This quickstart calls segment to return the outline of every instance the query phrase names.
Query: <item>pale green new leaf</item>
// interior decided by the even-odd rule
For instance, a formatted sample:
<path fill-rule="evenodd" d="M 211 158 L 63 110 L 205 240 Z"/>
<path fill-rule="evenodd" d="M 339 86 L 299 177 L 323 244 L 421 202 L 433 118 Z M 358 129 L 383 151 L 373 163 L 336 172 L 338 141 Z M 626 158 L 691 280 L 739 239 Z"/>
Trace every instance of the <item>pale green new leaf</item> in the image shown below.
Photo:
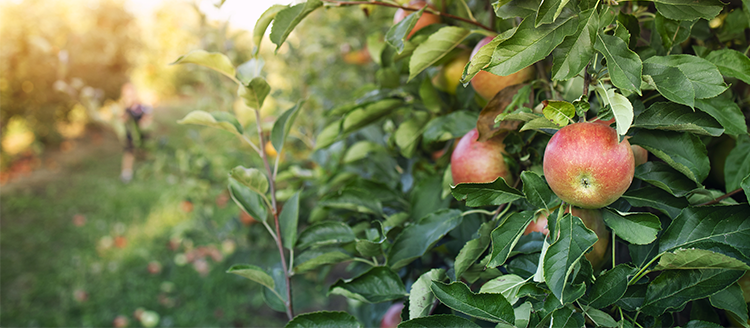
<path fill-rule="evenodd" d="M 409 319 L 413 319 L 428 316 L 430 311 L 432 308 L 435 297 L 430 288 L 432 281 L 444 281 L 447 277 L 444 269 L 431 269 L 431 270 L 423 274 L 412 284 L 410 293 L 409 294 Z"/>
<path fill-rule="evenodd" d="M 176 123 L 181 124 L 194 124 L 207 126 L 217 128 L 238 135 L 242 135 L 243 131 L 242 127 L 235 117 L 231 114 L 226 112 L 214 112 L 210 113 L 203 111 L 197 110 L 189 113 L 181 120 Z"/>
<path fill-rule="evenodd" d="M 409 81 L 415 77 L 425 69 L 431 66 L 452 50 L 471 34 L 470 30 L 454 26 L 446 26 L 429 36 L 427 40 L 417 46 L 413 53 L 409 63 Z"/>
<path fill-rule="evenodd" d="M 269 183 L 267 178 L 265 174 L 259 170 L 255 168 L 245 168 L 241 166 L 238 166 L 230 171 L 230 176 L 237 181 L 242 184 L 246 186 L 252 190 L 260 195 L 265 195 L 269 188 Z"/>
<path fill-rule="evenodd" d="M 396 49 L 399 54 L 404 50 L 404 42 L 412 29 L 413 29 L 419 19 L 427 6 L 425 6 L 417 11 L 410 14 L 400 21 L 392 26 L 385 35 L 385 41 Z"/>
<path fill-rule="evenodd" d="M 517 302 L 519 298 L 517 295 L 519 288 L 527 281 L 519 276 L 512 274 L 507 274 L 488 281 L 480 288 L 479 293 L 501 293 L 512 306 Z"/>
<path fill-rule="evenodd" d="M 543 109 L 543 114 L 546 118 L 559 127 L 563 127 L 567 125 L 572 122 L 572 118 L 576 115 L 575 108 L 572 104 L 564 101 L 549 100 L 547 104 Z"/>
<path fill-rule="evenodd" d="M 263 77 L 255 77 L 246 85 L 241 84 L 238 88 L 237 95 L 242 98 L 245 104 L 249 107 L 256 110 L 260 110 L 266 97 L 270 93 L 271 87 Z"/>
<path fill-rule="evenodd" d="M 235 69 L 231 62 L 224 54 L 218 53 L 210 53 L 204 50 L 194 50 L 178 58 L 172 65 L 190 63 L 200 65 L 214 70 L 236 81 L 235 74 L 236 74 Z"/>
<path fill-rule="evenodd" d="M 234 265 L 225 272 L 235 274 L 249 279 L 269 288 L 273 289 L 275 286 L 273 278 L 262 269 L 259 267 L 252 265 Z"/>
<path fill-rule="evenodd" d="M 616 129 L 619 135 L 625 135 L 629 129 L 633 121 L 634 114 L 632 105 L 626 97 L 618 93 L 616 93 L 614 89 L 605 90 L 600 87 L 596 89 L 606 104 L 610 105 L 616 121 Z"/>
<path fill-rule="evenodd" d="M 263 13 L 257 21 L 253 29 L 253 43 L 255 46 L 253 53 L 253 56 L 257 56 L 259 51 L 262 39 L 267 29 L 267 28 L 276 16 L 278 12 L 289 7 L 277 4 L 270 7 Z"/>
<path fill-rule="evenodd" d="M 515 32 L 517 28 L 512 28 L 500 34 L 494 38 L 487 44 L 481 47 L 474 55 L 464 69 L 462 76 L 461 83 L 467 85 L 476 74 L 490 64 L 494 52 L 497 45 L 511 37 Z"/>
<path fill-rule="evenodd" d="M 725 269 L 750 270 L 750 266 L 741 261 L 723 254 L 704 249 L 694 248 L 685 249 L 681 247 L 673 251 L 665 253 L 660 257 L 659 261 L 654 270 L 689 269 L 717 269 L 721 268 Z"/>

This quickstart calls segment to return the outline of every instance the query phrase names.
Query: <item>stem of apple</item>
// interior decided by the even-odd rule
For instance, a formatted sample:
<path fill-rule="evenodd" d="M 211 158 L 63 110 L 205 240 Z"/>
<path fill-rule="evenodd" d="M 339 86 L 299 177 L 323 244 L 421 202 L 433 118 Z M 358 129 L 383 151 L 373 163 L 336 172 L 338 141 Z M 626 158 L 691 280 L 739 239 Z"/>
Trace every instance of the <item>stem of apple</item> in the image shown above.
<path fill-rule="evenodd" d="M 288 269 L 282 242 L 282 236 L 280 231 L 279 216 L 277 209 L 277 202 L 275 192 L 275 174 L 269 164 L 268 157 L 265 151 L 265 142 L 263 136 L 261 124 L 260 109 L 255 109 L 256 123 L 259 139 L 259 153 L 263 161 L 269 180 L 271 200 L 271 209 L 274 219 L 275 229 L 277 238 L 276 239 L 277 246 L 279 253 L 286 284 L 286 293 L 287 299 L 285 303 L 287 317 L 291 321 L 293 318 L 293 311 L 291 293 L 291 287 L 290 274 Z"/>
<path fill-rule="evenodd" d="M 406 6 L 374 0 L 368 1 L 348 1 L 326 0 L 321 0 L 324 2 L 330 3 L 336 6 L 364 5 L 376 5 L 395 8 L 398 8 L 411 11 L 417 11 L 422 8 L 414 8 Z M 496 32 L 495 30 L 477 21 L 434 10 L 429 7 L 425 9 L 425 13 L 426 12 L 444 17 L 462 21 L 479 27 L 489 31 Z"/>

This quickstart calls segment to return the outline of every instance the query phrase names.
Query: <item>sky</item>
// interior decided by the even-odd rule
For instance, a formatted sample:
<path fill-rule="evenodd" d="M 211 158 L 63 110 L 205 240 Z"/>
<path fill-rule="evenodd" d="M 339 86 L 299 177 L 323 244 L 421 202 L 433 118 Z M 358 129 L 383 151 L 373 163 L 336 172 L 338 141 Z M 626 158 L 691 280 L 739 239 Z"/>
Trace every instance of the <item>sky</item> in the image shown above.
<path fill-rule="evenodd" d="M 213 6 L 219 0 L 199 0 L 199 7 L 210 19 L 224 21 L 229 20 L 231 26 L 249 31 L 252 31 L 256 21 L 264 11 L 274 4 L 280 4 L 287 5 L 296 1 L 292 0 L 226 0 L 220 9 Z M 152 11 L 157 8 L 162 1 L 160 0 L 127 0 L 128 6 L 132 11 L 147 13 Z"/>

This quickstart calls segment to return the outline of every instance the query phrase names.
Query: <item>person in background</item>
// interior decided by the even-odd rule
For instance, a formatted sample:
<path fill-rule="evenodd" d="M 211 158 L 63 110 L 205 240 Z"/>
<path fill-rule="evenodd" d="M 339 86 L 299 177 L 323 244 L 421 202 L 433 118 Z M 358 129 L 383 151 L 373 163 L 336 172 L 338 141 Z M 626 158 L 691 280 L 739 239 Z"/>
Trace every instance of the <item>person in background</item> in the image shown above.
<path fill-rule="evenodd" d="M 133 169 L 136 149 L 141 147 L 146 136 L 145 131 L 151 124 L 153 120 L 151 107 L 141 103 L 135 87 L 132 83 L 127 83 L 122 86 L 121 95 L 121 103 L 124 109 L 122 116 L 122 120 L 124 127 L 124 150 L 122 162 L 120 179 L 125 183 L 131 182 L 133 176 Z"/>

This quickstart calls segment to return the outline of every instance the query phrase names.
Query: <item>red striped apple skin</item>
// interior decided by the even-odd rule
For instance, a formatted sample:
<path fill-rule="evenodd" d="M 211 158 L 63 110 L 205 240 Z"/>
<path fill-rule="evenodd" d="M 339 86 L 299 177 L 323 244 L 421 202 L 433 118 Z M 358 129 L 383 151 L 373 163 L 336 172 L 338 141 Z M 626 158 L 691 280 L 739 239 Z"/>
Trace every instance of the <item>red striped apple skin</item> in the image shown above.
<path fill-rule="evenodd" d="M 504 150 L 503 135 L 496 136 L 484 142 L 478 142 L 478 133 L 476 128 L 470 131 L 459 140 L 451 156 L 451 169 L 454 186 L 460 183 L 487 183 L 492 182 L 499 177 L 503 177 L 509 185 L 513 185 L 513 178 L 506 164 L 503 156 Z"/>
<path fill-rule="evenodd" d="M 545 177 L 551 189 L 561 200 L 578 207 L 589 209 L 602 208 L 614 202 L 625 192 L 632 182 L 634 171 L 634 157 L 633 152 L 627 139 L 618 143 L 618 136 L 614 128 L 600 124 L 583 122 L 569 125 L 559 130 L 550 140 L 546 147 L 543 162 L 543 169 Z"/>

